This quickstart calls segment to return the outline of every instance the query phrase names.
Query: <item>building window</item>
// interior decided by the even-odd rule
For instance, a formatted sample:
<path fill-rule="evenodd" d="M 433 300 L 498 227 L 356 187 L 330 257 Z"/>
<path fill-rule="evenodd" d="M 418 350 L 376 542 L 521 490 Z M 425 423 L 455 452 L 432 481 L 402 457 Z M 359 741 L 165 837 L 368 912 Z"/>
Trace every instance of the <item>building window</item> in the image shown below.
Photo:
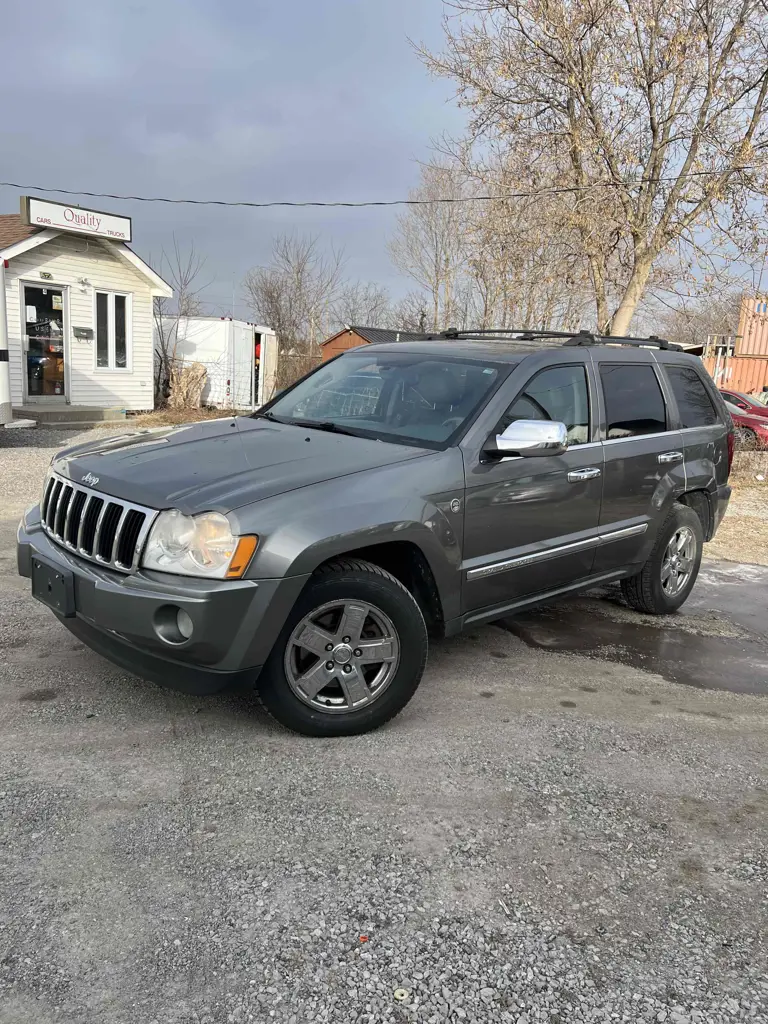
<path fill-rule="evenodd" d="M 129 295 L 104 292 L 96 292 L 96 367 L 106 369 L 128 369 L 129 355 L 130 317 Z"/>

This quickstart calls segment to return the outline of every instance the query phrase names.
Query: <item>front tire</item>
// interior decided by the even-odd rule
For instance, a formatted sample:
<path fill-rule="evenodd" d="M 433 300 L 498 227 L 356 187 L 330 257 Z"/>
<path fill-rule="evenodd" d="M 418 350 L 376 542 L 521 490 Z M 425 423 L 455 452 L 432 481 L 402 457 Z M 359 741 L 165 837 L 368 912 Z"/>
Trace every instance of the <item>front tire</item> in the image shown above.
<path fill-rule="evenodd" d="M 695 510 L 676 502 L 661 528 L 652 552 L 642 569 L 637 575 L 621 581 L 622 594 L 631 607 L 641 612 L 658 615 L 670 614 L 678 609 L 689 596 L 699 572 L 703 547 L 703 527 Z"/>
<path fill-rule="evenodd" d="M 337 736 L 364 733 L 380 727 L 405 707 L 419 685 L 426 663 L 428 643 L 427 630 L 421 610 L 413 595 L 392 575 L 372 563 L 356 559 L 342 559 L 321 567 L 314 575 L 289 615 L 257 683 L 259 698 L 269 713 L 285 727 L 309 736 Z"/>

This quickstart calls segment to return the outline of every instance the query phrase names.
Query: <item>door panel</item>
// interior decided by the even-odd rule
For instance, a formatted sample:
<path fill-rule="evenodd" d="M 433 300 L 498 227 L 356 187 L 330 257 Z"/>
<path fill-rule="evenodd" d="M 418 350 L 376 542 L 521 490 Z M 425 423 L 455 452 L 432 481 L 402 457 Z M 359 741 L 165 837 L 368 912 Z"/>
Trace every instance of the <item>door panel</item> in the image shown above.
<path fill-rule="evenodd" d="M 665 509 L 675 495 L 685 489 L 685 455 L 681 431 L 669 428 L 671 422 L 661 376 L 650 353 L 644 350 L 623 352 L 621 363 L 617 362 L 615 354 L 607 350 L 593 353 L 600 385 L 604 458 L 603 496 L 600 517 L 600 530 L 604 533 L 636 527 L 638 532 L 601 545 L 596 554 L 594 572 L 600 572 L 640 564 L 647 558 Z"/>
<path fill-rule="evenodd" d="M 602 447 L 598 444 L 574 446 L 562 455 L 507 459 L 497 463 L 466 465 L 466 499 L 463 567 L 465 571 L 463 610 L 467 612 L 549 590 L 589 575 L 594 558 L 602 484 L 601 475 L 569 480 L 569 474 L 586 469 L 602 469 Z"/>
<path fill-rule="evenodd" d="M 594 572 L 600 572 L 644 561 L 659 524 L 660 510 L 667 506 L 673 495 L 685 489 L 685 468 L 683 438 L 680 431 L 670 431 L 662 434 L 637 437 L 604 443 L 604 461 L 603 494 L 600 521 L 601 533 L 636 526 L 646 526 L 645 531 L 602 545 L 596 554 Z M 661 462 L 660 457 L 675 456 L 679 457 Z"/>

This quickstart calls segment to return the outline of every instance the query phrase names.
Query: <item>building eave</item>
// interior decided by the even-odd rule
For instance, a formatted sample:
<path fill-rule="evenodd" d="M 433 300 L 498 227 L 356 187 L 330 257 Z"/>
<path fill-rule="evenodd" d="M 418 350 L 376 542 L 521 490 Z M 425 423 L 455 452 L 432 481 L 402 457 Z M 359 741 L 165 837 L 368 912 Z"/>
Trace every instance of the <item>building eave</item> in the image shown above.
<path fill-rule="evenodd" d="M 368 340 L 362 337 L 354 328 L 344 327 L 331 336 L 320 342 L 320 347 L 323 347 L 345 334 L 352 334 L 361 339 L 366 344 L 371 344 Z"/>
<path fill-rule="evenodd" d="M 150 293 L 154 296 L 173 297 L 173 288 L 163 279 L 144 261 L 123 242 L 116 242 L 96 236 L 92 236 L 109 251 L 121 258 L 145 277 L 151 283 Z M 13 244 L 0 251 L 0 259 L 9 260 L 30 251 L 43 244 L 68 233 L 58 229 L 44 229 L 27 238 Z M 78 232 L 77 237 L 90 237 Z"/>
<path fill-rule="evenodd" d="M 99 241 L 110 251 L 128 263 L 149 280 L 151 287 L 150 291 L 153 296 L 173 297 L 173 287 L 163 279 L 125 243 L 100 238 Z"/>
<path fill-rule="evenodd" d="M 15 257 L 23 254 L 59 236 L 62 232 L 57 229 L 45 229 L 11 245 L 0 251 L 0 259 L 9 260 Z"/>

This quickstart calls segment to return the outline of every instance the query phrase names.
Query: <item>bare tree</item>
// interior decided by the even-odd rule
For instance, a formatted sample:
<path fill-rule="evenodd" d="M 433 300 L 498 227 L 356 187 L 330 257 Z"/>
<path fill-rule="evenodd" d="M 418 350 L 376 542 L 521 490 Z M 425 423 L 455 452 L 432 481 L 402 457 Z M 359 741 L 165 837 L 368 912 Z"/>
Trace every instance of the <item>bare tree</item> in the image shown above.
<path fill-rule="evenodd" d="M 200 315 L 202 311 L 200 294 L 208 284 L 201 284 L 197 281 L 204 268 L 205 259 L 198 254 L 193 243 L 184 252 L 174 234 L 171 254 L 163 250 L 158 265 L 158 272 L 168 280 L 175 292 L 172 298 L 156 296 L 153 301 L 155 364 L 154 388 L 156 405 L 161 407 L 166 404 L 169 394 L 171 375 L 177 356 L 180 322 L 186 318 Z"/>
<path fill-rule="evenodd" d="M 387 289 L 374 283 L 352 282 L 341 286 L 338 296 L 333 305 L 332 317 L 335 322 L 334 326 L 339 328 L 352 325 L 365 326 L 380 326 L 388 323 L 391 315 L 391 301 Z"/>
<path fill-rule="evenodd" d="M 660 333 L 671 341 L 684 344 L 705 344 L 708 338 L 735 336 L 738 331 L 742 296 L 742 288 L 735 283 L 732 287 L 720 292 L 717 296 L 705 295 L 682 301 L 676 308 L 665 308 L 657 313 L 656 321 L 660 326 Z"/>
<path fill-rule="evenodd" d="M 411 291 L 394 304 L 391 310 L 388 322 L 383 325 L 395 330 L 400 330 L 426 333 L 430 328 L 429 298 L 424 292 Z"/>
<path fill-rule="evenodd" d="M 477 328 L 527 326 L 558 327 L 579 327 L 587 298 L 586 276 L 575 233 L 557 207 L 548 198 L 472 200 L 473 196 L 504 196 L 513 192 L 525 170 L 521 162 L 495 158 L 476 161 L 466 151 L 447 155 L 451 163 L 426 165 L 422 170 L 422 184 L 412 195 L 423 200 L 443 196 L 435 187 L 448 180 L 453 195 L 470 201 L 461 206 L 413 205 L 400 217 L 397 232 L 389 247 L 398 265 L 424 287 L 416 306 L 429 306 L 426 325 L 432 329 L 451 326 Z"/>
<path fill-rule="evenodd" d="M 428 294 L 430 303 L 430 328 L 435 329 L 452 321 L 455 314 L 458 280 L 463 266 L 465 249 L 466 209 L 464 203 L 435 201 L 460 198 L 463 194 L 462 179 L 456 168 L 445 164 L 431 163 L 422 167 L 421 184 L 408 195 L 416 203 L 398 218 L 396 232 L 389 244 L 390 255 L 396 267 L 409 276 Z"/>
<path fill-rule="evenodd" d="M 244 287 L 255 319 L 274 328 L 278 340 L 279 352 L 276 386 L 284 388 L 320 361 L 320 342 L 329 332 L 333 319 L 334 304 L 338 298 L 344 254 L 333 250 L 327 255 L 320 250 L 317 237 L 287 235 L 276 238 L 273 244 L 271 261 L 268 266 L 254 268 L 245 276 Z"/>
<path fill-rule="evenodd" d="M 684 269 L 695 263 L 714 274 L 726 257 L 735 258 L 753 248 L 764 223 L 763 204 L 749 201 L 765 194 L 768 135 L 768 12 L 762 0 L 451 0 L 458 17 L 444 20 L 448 47 L 443 55 L 420 51 L 429 69 L 456 81 L 461 102 L 471 110 L 470 137 L 481 145 L 500 144 L 509 153 L 525 154 L 539 193 L 557 202 L 562 217 L 579 241 L 579 254 L 587 270 L 599 328 L 624 334 L 660 262 L 674 260 Z"/>

